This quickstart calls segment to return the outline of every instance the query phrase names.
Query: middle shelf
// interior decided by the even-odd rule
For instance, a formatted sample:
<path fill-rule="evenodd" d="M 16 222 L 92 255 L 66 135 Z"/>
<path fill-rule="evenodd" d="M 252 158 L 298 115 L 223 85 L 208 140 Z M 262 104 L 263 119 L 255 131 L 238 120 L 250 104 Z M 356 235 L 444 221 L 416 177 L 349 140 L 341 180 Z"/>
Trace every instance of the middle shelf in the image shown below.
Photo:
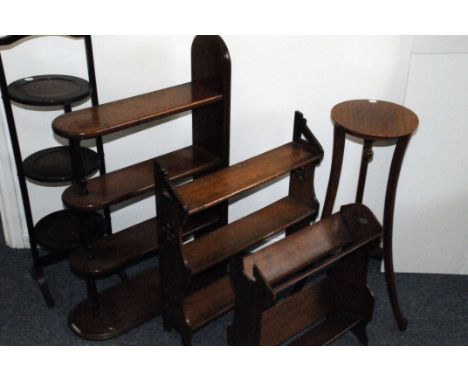
<path fill-rule="evenodd" d="M 66 189 L 62 197 L 64 204 L 70 208 L 78 209 L 84 211 L 92 211 L 113 205 L 137 196 L 153 192 L 155 185 L 153 170 L 153 162 L 156 160 L 168 170 L 170 181 L 175 181 L 214 169 L 221 165 L 221 160 L 207 151 L 197 146 L 189 146 L 164 155 L 117 170 L 96 178 L 89 179 L 87 183 L 88 195 L 80 195 L 80 186 L 76 183 Z"/>
<path fill-rule="evenodd" d="M 315 146 L 299 141 L 288 143 L 257 156 L 199 179 L 195 181 L 181 186 L 177 191 L 182 200 L 186 203 L 187 213 L 193 214 L 248 191 L 308 164 L 319 161 L 322 157 L 322 152 Z M 159 165 L 170 172 L 163 162 L 158 161 Z"/>

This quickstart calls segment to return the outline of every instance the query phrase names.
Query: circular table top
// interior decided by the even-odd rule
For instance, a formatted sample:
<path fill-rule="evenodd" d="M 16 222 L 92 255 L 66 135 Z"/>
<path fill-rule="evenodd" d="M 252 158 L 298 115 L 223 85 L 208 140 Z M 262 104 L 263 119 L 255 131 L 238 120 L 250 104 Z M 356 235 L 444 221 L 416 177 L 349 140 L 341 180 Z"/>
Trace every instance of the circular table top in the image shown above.
<path fill-rule="evenodd" d="M 331 118 L 335 126 L 343 128 L 347 133 L 361 138 L 378 140 L 393 139 L 412 134 L 418 126 L 419 122 L 418 118 L 415 113 L 403 106 L 391 102 L 376 100 L 351 100 L 335 105 L 331 112 Z"/>

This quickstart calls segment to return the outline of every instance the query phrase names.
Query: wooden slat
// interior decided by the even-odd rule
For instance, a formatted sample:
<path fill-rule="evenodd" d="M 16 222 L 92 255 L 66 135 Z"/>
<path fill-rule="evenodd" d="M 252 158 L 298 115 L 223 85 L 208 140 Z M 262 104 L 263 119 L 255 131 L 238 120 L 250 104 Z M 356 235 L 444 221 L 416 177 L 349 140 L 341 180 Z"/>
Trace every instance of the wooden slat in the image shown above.
<path fill-rule="evenodd" d="M 94 138 L 115 132 L 161 118 L 216 102 L 221 101 L 224 96 L 199 84 L 186 83 L 180 85 L 140 95 L 112 102 L 62 115 L 54 120 L 52 126 L 56 134 L 69 139 L 85 139 Z"/>
<path fill-rule="evenodd" d="M 158 247 L 157 228 L 157 218 L 153 218 L 96 241 L 89 250 L 83 247 L 73 252 L 70 256 L 70 265 L 74 272 L 82 276 L 96 278 L 106 276 L 126 267 L 137 261 L 141 260 L 148 256 L 156 255 Z M 185 230 L 185 235 L 190 235 L 213 224 L 220 219 L 215 212 L 211 210 L 207 210 L 200 214 L 194 216 L 189 221 Z"/>
<path fill-rule="evenodd" d="M 129 199 L 143 194 L 153 192 L 155 185 L 153 170 L 153 163 L 155 159 L 168 170 L 170 179 L 174 181 L 205 171 L 215 168 L 220 165 L 220 160 L 199 147 L 194 146 L 190 146 L 116 171 L 88 180 L 87 185 L 88 195 L 80 195 L 80 188 L 76 183 L 65 190 L 62 196 L 63 203 L 71 208 L 90 211 L 100 209 Z"/>
<path fill-rule="evenodd" d="M 361 320 L 350 315 L 347 315 L 339 311 L 331 314 L 322 322 L 312 328 L 295 340 L 290 343 L 291 346 L 316 346 L 327 345 L 361 322 Z"/>
<path fill-rule="evenodd" d="M 256 212 L 207 234 L 200 238 L 187 244 L 183 249 L 183 255 L 189 268 L 193 274 L 199 273 L 225 260 L 234 255 L 247 250 L 251 247 L 262 242 L 268 238 L 305 219 L 309 218 L 316 212 L 315 209 L 300 202 L 290 197 L 286 197 Z"/>
<path fill-rule="evenodd" d="M 93 313 L 93 309 L 88 299 L 81 302 L 71 311 L 69 318 L 69 324 L 72 330 L 81 337 L 92 340 L 102 340 L 114 337 L 128 331 L 133 328 L 158 315 L 161 311 L 161 297 L 159 272 L 158 268 L 151 268 L 123 282 L 100 293 L 100 315 L 95 317 Z"/>
<path fill-rule="evenodd" d="M 179 195 L 185 204 L 189 214 L 192 214 L 259 186 L 285 174 L 293 170 L 306 165 L 321 158 L 321 153 L 316 152 L 313 147 L 304 142 L 292 142 L 279 147 L 225 169 L 223 169 L 198 179 L 192 183 L 181 186 L 178 190 Z"/>
<path fill-rule="evenodd" d="M 370 210 L 361 204 L 350 204 L 342 207 L 341 211 L 322 220 L 244 258 L 244 273 L 253 279 L 253 266 L 255 265 L 262 275 L 265 281 L 277 292 L 307 276 L 327 268 L 351 252 L 367 243 L 380 237 L 382 233 L 381 225 Z"/>
<path fill-rule="evenodd" d="M 303 290 L 265 311 L 262 316 L 260 345 L 278 345 L 284 342 L 292 336 L 300 332 L 309 326 L 326 316 L 329 312 L 333 310 L 333 303 L 329 293 L 330 289 L 327 278 L 321 281 L 307 287 Z"/>
<path fill-rule="evenodd" d="M 335 214 L 304 229 L 292 234 L 281 240 L 276 242 L 271 245 L 251 254 L 244 258 L 244 271 L 250 278 L 254 279 L 253 272 L 253 266 L 255 264 L 267 282 L 272 286 L 298 271 L 303 269 L 312 263 L 327 255 L 332 251 L 346 244 L 351 238 L 344 224 L 340 214 Z"/>
<path fill-rule="evenodd" d="M 189 296 L 185 299 L 183 307 L 185 315 L 186 321 L 193 331 L 199 328 L 210 321 L 226 312 L 232 308 L 234 303 L 234 294 L 230 283 L 229 276 L 225 276 L 203 288 L 200 289 Z"/>

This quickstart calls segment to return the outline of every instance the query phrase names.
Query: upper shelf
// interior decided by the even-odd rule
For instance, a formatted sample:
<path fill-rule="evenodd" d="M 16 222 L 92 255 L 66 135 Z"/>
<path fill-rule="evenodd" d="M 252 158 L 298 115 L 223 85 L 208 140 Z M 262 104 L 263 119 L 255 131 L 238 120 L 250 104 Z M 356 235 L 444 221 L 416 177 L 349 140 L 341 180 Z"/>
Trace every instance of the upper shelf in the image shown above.
<path fill-rule="evenodd" d="M 199 83 L 188 82 L 184 84 L 120 100 L 58 116 L 52 123 L 53 130 L 60 136 L 70 139 L 85 139 L 94 138 L 115 132 L 141 124 L 220 101 L 223 99 L 223 95 L 206 87 Z"/>
<path fill-rule="evenodd" d="M 193 214 L 268 182 L 291 171 L 321 159 L 323 155 L 315 147 L 304 142 L 292 142 L 227 168 L 197 179 L 178 188 L 177 192 L 183 202 L 188 213 Z"/>
<path fill-rule="evenodd" d="M 88 81 L 74 76 L 54 74 L 48 75 L 41 75 L 24 78 L 11 83 L 8 87 L 8 91 L 9 95 L 12 100 L 25 105 L 38 106 L 57 106 L 71 104 L 86 99 L 90 94 L 91 90 Z"/>

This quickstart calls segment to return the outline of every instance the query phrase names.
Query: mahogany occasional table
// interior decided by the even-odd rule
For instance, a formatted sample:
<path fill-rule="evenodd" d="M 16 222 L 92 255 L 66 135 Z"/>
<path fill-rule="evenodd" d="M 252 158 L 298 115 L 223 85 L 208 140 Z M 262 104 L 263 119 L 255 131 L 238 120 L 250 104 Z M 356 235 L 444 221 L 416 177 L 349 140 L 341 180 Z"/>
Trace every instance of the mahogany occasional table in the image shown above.
<path fill-rule="evenodd" d="M 394 210 L 396 191 L 403 158 L 411 136 L 418 126 L 419 121 L 415 113 L 408 109 L 395 103 L 373 100 L 353 100 L 340 103 L 332 108 L 331 117 L 334 127 L 334 133 L 333 154 L 329 181 L 323 210 L 322 218 L 331 215 L 336 197 L 341 172 L 345 142 L 345 135 L 349 134 L 364 140 L 356 198 L 356 203 L 362 203 L 368 165 L 373 155 L 372 146 L 375 141 L 394 140 L 396 145 L 392 160 L 386 189 L 383 224 L 383 245 L 381 251 L 384 259 L 386 283 L 394 315 L 400 330 L 405 330 L 408 323 L 407 319 L 402 315 L 398 300 L 393 267 L 392 239 Z"/>

